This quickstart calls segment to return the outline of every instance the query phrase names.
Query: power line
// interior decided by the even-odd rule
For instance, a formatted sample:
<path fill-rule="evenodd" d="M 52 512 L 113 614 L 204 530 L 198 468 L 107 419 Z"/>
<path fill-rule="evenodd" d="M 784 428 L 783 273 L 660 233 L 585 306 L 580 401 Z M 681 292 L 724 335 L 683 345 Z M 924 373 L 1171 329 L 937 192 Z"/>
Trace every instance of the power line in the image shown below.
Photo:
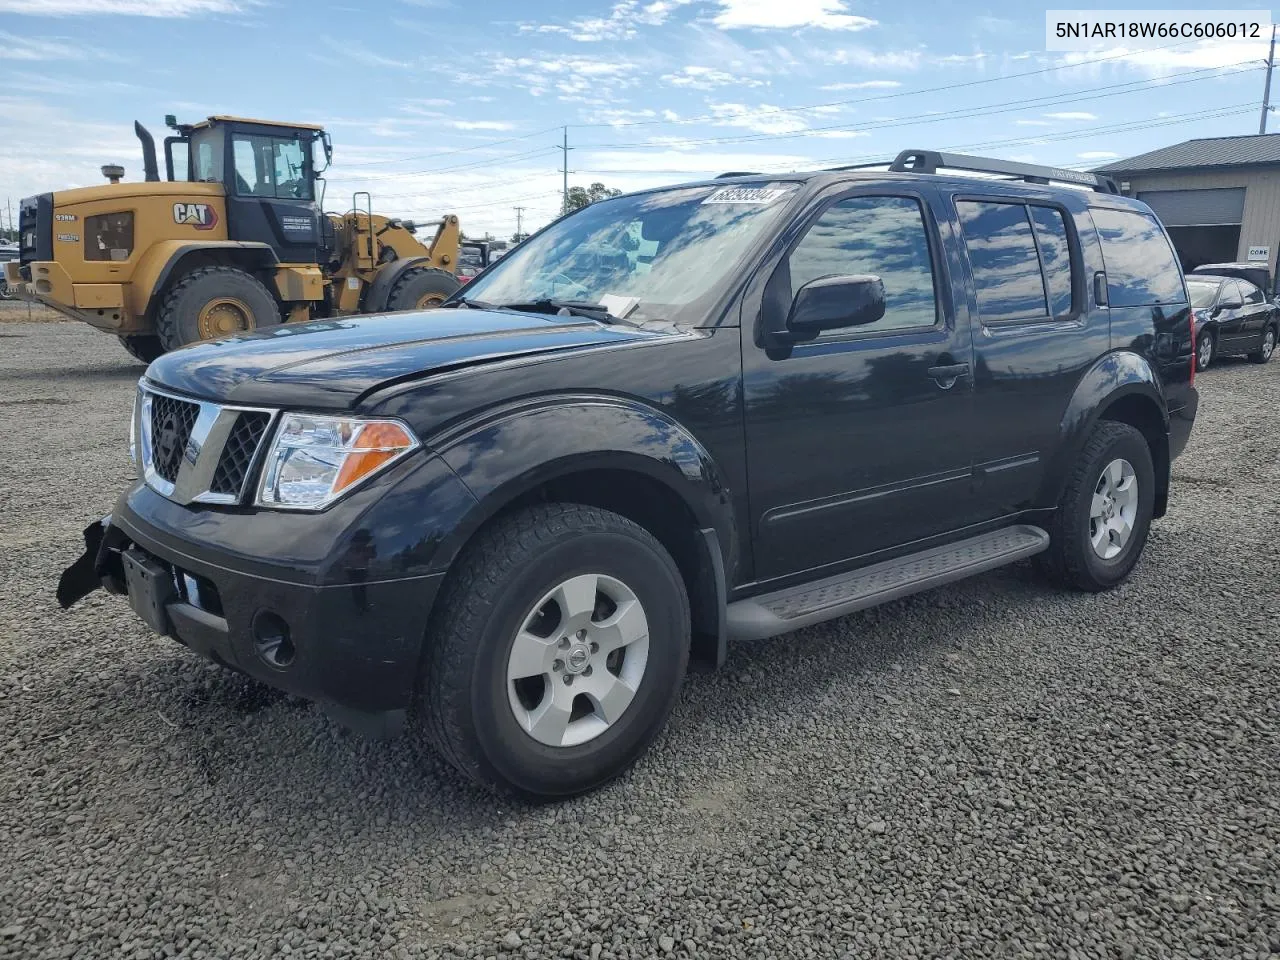
<path fill-rule="evenodd" d="M 554 126 L 547 129 L 494 141 L 490 141 L 468 147 L 434 153 L 417 155 L 393 159 L 364 161 L 365 165 L 381 165 L 449 156 L 502 145 L 552 133 L 560 127 Z"/>
<path fill-rule="evenodd" d="M 548 146 L 521 154 L 510 155 L 446 167 L 415 171 L 410 171 L 376 175 L 335 177 L 329 182 L 373 182 L 402 179 L 406 177 L 428 175 L 492 165 L 544 154 L 561 148 L 554 146 Z"/>
<path fill-rule="evenodd" d="M 579 128 L 615 128 L 639 126 L 681 124 L 801 112 L 831 107 L 878 102 L 929 93 L 944 92 L 992 83 L 1041 75 L 1124 59 L 1133 56 L 1133 51 L 1053 66 L 1031 71 L 950 84 L 873 96 L 833 101 L 796 107 L 749 111 L 737 114 L 704 115 L 686 118 L 627 121 L 612 123 L 578 124 L 570 125 Z M 1164 50 L 1197 42 L 1193 39 L 1148 49 L 1153 51 Z"/>
<path fill-rule="evenodd" d="M 980 117 L 1019 111 L 1029 106 L 1066 106 L 1087 101 L 1145 92 L 1151 87 L 1163 88 L 1244 74 L 1260 68 L 1253 66 L 1221 74 L 1224 67 L 1203 68 L 1170 76 L 1189 78 L 1171 81 L 1161 78 L 1104 85 L 1072 92 L 1036 98 L 1001 102 L 911 117 L 871 122 L 852 128 L 846 123 L 833 124 L 774 134 L 762 133 L 665 141 L 660 143 L 609 143 L 584 145 L 581 149 L 659 149 L 680 146 L 771 141 L 802 138 L 817 133 L 838 130 L 856 132 Z M 1226 67 L 1240 67 L 1253 61 L 1242 61 Z M 1213 76 L 1196 76 L 1212 72 Z"/>

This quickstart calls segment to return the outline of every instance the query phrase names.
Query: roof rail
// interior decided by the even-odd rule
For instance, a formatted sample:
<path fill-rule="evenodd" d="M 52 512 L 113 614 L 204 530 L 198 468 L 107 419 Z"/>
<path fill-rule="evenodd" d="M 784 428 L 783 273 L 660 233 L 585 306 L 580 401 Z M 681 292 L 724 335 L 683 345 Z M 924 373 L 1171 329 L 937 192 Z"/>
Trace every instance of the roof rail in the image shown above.
<path fill-rule="evenodd" d="M 1085 186 L 1102 193 L 1121 194 L 1118 186 L 1110 177 L 1093 173 L 1004 160 L 978 157 L 927 150 L 903 150 L 888 167 L 891 172 L 905 172 L 933 174 L 942 169 L 948 169 L 997 174 L 1031 183 L 1047 184 L 1052 181 Z"/>
<path fill-rule="evenodd" d="M 759 172 L 741 171 L 731 171 L 716 175 L 715 179 L 731 178 L 745 176 L 760 176 Z"/>
<path fill-rule="evenodd" d="M 842 165 L 829 168 L 824 168 L 824 172 L 837 172 L 862 169 L 877 168 L 887 168 L 892 161 L 886 160 L 872 162 Z"/>

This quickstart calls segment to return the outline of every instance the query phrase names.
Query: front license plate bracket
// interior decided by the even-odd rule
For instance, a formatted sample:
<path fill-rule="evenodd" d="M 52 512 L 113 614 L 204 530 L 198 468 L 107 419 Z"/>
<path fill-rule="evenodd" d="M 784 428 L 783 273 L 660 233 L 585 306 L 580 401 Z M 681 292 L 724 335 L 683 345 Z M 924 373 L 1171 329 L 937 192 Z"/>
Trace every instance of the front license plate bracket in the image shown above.
<path fill-rule="evenodd" d="M 171 628 L 166 605 L 176 599 L 172 571 L 164 565 L 131 547 L 121 552 L 129 601 L 132 608 L 155 632 L 169 635 Z"/>

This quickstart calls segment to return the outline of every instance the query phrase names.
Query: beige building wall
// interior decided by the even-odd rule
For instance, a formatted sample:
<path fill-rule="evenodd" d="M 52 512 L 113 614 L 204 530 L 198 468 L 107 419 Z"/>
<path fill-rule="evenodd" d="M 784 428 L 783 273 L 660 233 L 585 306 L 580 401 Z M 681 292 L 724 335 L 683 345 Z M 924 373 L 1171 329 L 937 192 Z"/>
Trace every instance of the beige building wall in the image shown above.
<path fill-rule="evenodd" d="M 1240 168 L 1221 171 L 1196 171 L 1125 175 L 1115 176 L 1117 182 L 1130 184 L 1126 195 L 1135 196 L 1142 191 L 1232 188 L 1245 187 L 1244 214 L 1236 260 L 1246 261 L 1249 246 L 1270 246 L 1270 269 L 1276 275 L 1277 258 L 1280 254 L 1280 167 L 1270 168 Z"/>

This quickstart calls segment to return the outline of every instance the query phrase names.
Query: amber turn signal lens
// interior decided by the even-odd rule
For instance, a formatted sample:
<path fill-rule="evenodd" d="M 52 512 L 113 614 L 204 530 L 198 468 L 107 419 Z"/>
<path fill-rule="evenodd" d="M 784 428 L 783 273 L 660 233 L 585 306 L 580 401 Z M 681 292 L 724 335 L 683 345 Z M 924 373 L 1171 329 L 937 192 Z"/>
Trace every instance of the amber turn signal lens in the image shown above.
<path fill-rule="evenodd" d="M 414 446 L 414 439 L 398 424 L 383 421 L 364 425 L 355 439 L 334 483 L 333 492 L 337 494 L 374 472 L 406 450 Z"/>

